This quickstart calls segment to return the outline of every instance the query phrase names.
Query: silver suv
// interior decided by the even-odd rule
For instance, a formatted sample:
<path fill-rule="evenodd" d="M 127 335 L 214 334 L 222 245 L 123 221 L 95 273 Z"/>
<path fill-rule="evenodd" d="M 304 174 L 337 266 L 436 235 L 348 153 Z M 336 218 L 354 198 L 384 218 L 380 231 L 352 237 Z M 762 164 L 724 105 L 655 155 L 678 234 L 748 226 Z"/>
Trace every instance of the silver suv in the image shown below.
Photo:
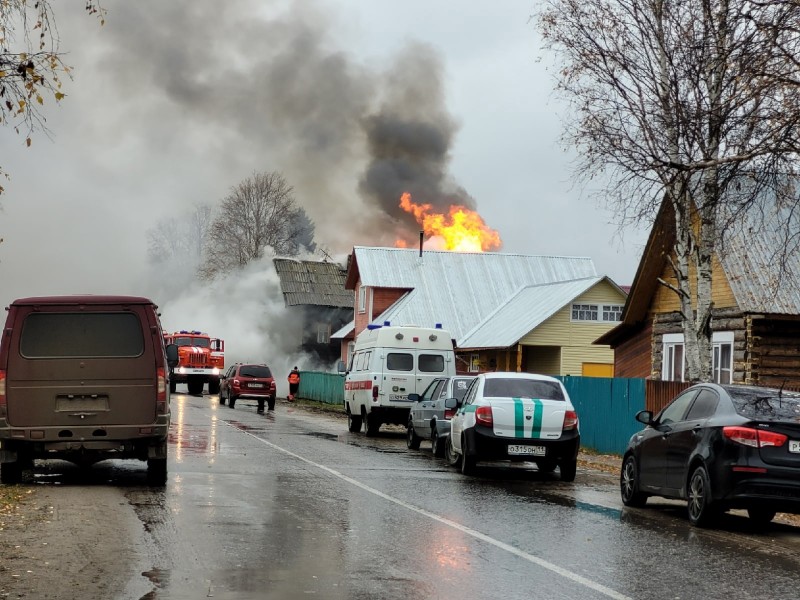
<path fill-rule="evenodd" d="M 412 402 L 407 429 L 407 445 L 409 449 L 419 449 L 422 439 L 430 439 L 432 452 L 436 456 L 444 456 L 444 443 L 450 432 L 450 419 L 455 412 L 455 408 L 445 408 L 445 401 L 450 398 L 454 398 L 460 403 L 464 396 L 469 385 L 476 376 L 462 375 L 437 378 L 432 381 L 422 394 L 410 394 L 408 399 Z"/>

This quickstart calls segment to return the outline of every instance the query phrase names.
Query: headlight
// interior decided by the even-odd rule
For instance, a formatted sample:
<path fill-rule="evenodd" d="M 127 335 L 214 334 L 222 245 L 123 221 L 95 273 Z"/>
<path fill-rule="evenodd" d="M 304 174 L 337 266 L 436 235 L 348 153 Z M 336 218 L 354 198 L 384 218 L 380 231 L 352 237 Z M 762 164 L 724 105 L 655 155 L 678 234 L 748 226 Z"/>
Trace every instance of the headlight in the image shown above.
<path fill-rule="evenodd" d="M 213 368 L 212 369 L 212 375 L 219 375 L 219 368 L 215 367 Z"/>

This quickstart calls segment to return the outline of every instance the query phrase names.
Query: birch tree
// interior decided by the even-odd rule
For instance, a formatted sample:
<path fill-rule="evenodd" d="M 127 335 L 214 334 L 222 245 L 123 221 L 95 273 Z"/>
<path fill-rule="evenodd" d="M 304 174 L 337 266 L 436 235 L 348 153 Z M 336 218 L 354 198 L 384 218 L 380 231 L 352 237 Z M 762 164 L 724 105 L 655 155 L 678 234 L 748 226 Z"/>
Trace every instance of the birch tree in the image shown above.
<path fill-rule="evenodd" d="M 64 82 L 71 78 L 71 69 L 63 60 L 63 55 L 60 50 L 53 4 L 47 0 L 0 0 L 0 125 L 10 127 L 18 134 L 25 135 L 25 144 L 30 147 L 34 131 L 47 131 L 43 109 L 47 102 L 60 102 L 65 96 Z M 102 25 L 105 13 L 98 0 L 84 0 L 84 10 L 89 14 L 98 17 Z M 0 194 L 4 188 L 0 185 Z"/>
<path fill-rule="evenodd" d="M 711 379 L 712 259 L 726 228 L 737 226 L 737 219 L 761 202 L 798 203 L 793 183 L 796 176 L 800 112 L 800 3 L 777 0 L 544 0 L 537 15 L 540 35 L 557 58 L 556 88 L 571 109 L 565 123 L 563 142 L 579 152 L 578 176 L 607 182 L 603 192 L 623 228 L 629 224 L 650 225 L 662 202 L 666 203 L 675 221 L 675 245 L 668 259 L 676 281 L 660 280 L 679 298 L 686 355 L 686 379 L 693 381 Z"/>
<path fill-rule="evenodd" d="M 212 224 L 205 249 L 203 266 L 200 273 L 206 278 L 211 278 L 221 272 L 240 269 L 252 261 L 263 257 L 268 250 L 277 255 L 296 255 L 302 246 L 312 245 L 314 226 L 303 209 L 297 206 L 292 188 L 279 172 L 254 173 L 254 174 L 234 187 L 223 200 Z"/>

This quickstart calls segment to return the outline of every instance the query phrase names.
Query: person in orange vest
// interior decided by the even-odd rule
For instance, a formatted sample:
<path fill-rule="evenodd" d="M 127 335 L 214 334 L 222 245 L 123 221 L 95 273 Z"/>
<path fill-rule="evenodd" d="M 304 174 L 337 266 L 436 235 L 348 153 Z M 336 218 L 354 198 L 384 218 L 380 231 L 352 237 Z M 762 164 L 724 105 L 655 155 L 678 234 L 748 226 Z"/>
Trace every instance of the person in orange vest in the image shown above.
<path fill-rule="evenodd" d="M 287 398 L 288 401 L 292 401 L 294 400 L 298 390 L 300 381 L 300 375 L 297 366 L 294 366 L 288 377 L 289 387 L 289 394 Z"/>

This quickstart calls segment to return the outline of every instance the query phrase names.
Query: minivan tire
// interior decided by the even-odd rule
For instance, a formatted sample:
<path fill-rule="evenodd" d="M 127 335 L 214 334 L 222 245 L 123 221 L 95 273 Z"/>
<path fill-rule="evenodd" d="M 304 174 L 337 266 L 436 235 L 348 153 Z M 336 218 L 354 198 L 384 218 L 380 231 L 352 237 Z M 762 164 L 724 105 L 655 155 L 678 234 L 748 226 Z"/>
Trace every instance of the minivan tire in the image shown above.
<path fill-rule="evenodd" d="M 0 481 L 4 484 L 16 484 L 21 482 L 22 478 L 22 471 L 23 471 L 21 463 L 18 461 L 0 463 Z"/>
<path fill-rule="evenodd" d="M 149 484 L 155 486 L 162 486 L 166 484 L 167 480 L 167 458 L 152 458 L 147 460 L 147 479 Z"/>
<path fill-rule="evenodd" d="M 362 424 L 362 417 L 354 415 L 348 410 L 347 414 L 348 420 L 348 428 L 349 432 L 356 433 L 360 431 Z"/>

